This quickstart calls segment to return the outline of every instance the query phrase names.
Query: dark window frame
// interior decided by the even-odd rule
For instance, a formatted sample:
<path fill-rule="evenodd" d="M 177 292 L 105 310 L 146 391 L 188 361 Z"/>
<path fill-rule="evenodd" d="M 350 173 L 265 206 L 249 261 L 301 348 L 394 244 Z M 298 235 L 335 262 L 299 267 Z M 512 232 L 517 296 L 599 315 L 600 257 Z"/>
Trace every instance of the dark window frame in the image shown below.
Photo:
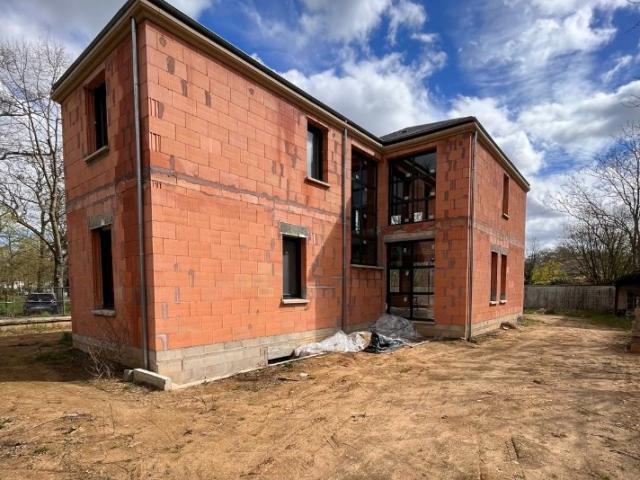
<path fill-rule="evenodd" d="M 326 163 L 325 156 L 326 132 L 322 127 L 308 120 L 307 125 L 307 177 L 322 182 L 326 181 L 326 172 L 325 174 Z M 313 134 L 313 140 L 310 141 L 309 134 Z M 311 144 L 312 148 L 311 154 L 309 148 Z"/>
<path fill-rule="evenodd" d="M 489 301 L 492 303 L 496 303 L 498 294 L 498 262 L 499 254 L 495 251 L 491 251 L 490 270 L 490 296 Z"/>
<path fill-rule="evenodd" d="M 508 263 L 506 254 L 501 254 L 500 257 L 500 301 L 507 301 L 507 290 L 506 286 L 507 278 L 507 267 Z"/>
<path fill-rule="evenodd" d="M 435 322 L 435 318 L 416 317 L 414 313 L 417 307 L 416 297 L 429 297 L 432 310 L 435 303 L 435 238 L 402 242 L 395 242 L 387 244 L 387 265 L 386 272 L 387 276 L 386 280 L 387 284 L 386 291 L 386 312 L 391 314 L 392 304 L 392 297 L 411 297 L 409 304 L 409 316 L 405 317 L 412 321 Z M 416 259 L 416 245 L 423 242 L 431 243 L 433 251 L 433 257 L 430 261 L 423 264 L 417 264 Z M 408 278 L 409 285 L 408 292 L 399 291 L 395 292 L 391 292 L 391 279 L 392 271 L 397 271 L 400 277 L 398 278 L 399 288 L 401 290 L 403 272 Z M 416 291 L 415 286 L 416 272 L 425 272 L 431 280 L 431 290 L 423 291 Z M 408 254 L 400 259 L 400 265 L 392 265 L 391 252 L 392 248 L 408 249 Z"/>
<path fill-rule="evenodd" d="M 375 160 L 358 151 L 352 150 L 351 193 L 351 264 L 377 266 L 377 175 L 378 165 Z"/>
<path fill-rule="evenodd" d="M 428 150 L 389 161 L 388 197 L 388 225 L 392 226 L 431 221 L 435 221 L 435 205 L 437 150 Z M 416 158 L 432 154 L 432 168 L 428 171 L 416 162 Z M 417 195 L 417 181 L 424 181 L 424 196 Z M 415 220 L 416 213 L 423 213 L 423 219 Z M 397 174 L 401 167 L 405 169 L 405 176 Z M 393 223 L 393 217 L 400 215 L 400 222 Z M 400 191 L 408 190 L 411 195 L 400 195 Z M 429 208 L 430 204 L 434 205 Z"/>
<path fill-rule="evenodd" d="M 510 185 L 510 179 L 508 175 L 504 174 L 503 178 L 502 201 L 502 214 L 505 218 L 509 219 L 509 207 Z"/>
<path fill-rule="evenodd" d="M 88 122 L 87 130 L 88 136 L 89 154 L 93 153 L 107 147 L 109 143 L 108 134 L 108 116 L 107 99 L 108 91 L 103 71 L 87 86 L 87 100 Z"/>
<path fill-rule="evenodd" d="M 112 231 L 111 227 L 104 227 L 92 230 L 94 250 L 94 303 L 97 309 L 108 310 L 115 310 L 115 290 L 113 260 L 113 244 Z"/>
<path fill-rule="evenodd" d="M 296 236 L 282 235 L 282 267 L 283 271 L 282 296 L 283 299 L 305 299 L 304 273 L 304 248 L 305 238 Z M 297 258 L 293 258 L 293 273 L 288 273 L 288 267 L 292 265 L 286 260 L 292 250 Z M 288 247 L 292 249 L 288 251 Z"/>

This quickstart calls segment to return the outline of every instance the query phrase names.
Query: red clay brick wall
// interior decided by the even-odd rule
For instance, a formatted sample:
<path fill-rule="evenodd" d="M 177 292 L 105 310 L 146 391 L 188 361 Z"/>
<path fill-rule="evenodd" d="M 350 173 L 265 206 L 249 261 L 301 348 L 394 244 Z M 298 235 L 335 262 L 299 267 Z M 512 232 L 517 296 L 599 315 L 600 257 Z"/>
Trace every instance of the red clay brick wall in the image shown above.
<path fill-rule="evenodd" d="M 434 317 L 437 325 L 464 325 L 466 306 L 467 241 L 468 233 L 467 221 L 471 142 L 471 133 L 463 133 L 439 141 L 435 143 L 415 145 L 393 153 L 385 158 L 385 167 L 379 170 L 379 218 L 382 223 L 381 251 L 383 260 L 382 266 L 386 264 L 386 246 L 382 241 L 383 237 L 396 234 L 409 233 L 431 230 L 435 236 L 435 250 L 436 264 L 434 282 L 435 289 L 434 304 Z M 411 154 L 430 150 L 434 148 L 437 152 L 436 169 L 436 207 L 434 220 L 413 224 L 393 226 L 388 226 L 388 164 L 389 160 Z M 386 277 L 382 286 L 386 293 Z"/>
<path fill-rule="evenodd" d="M 378 236 L 377 268 L 371 268 L 351 265 L 351 151 L 347 155 L 348 168 L 346 189 L 347 201 L 347 262 L 349 266 L 347 270 L 348 278 L 348 318 L 346 323 L 349 328 L 360 327 L 374 322 L 384 310 L 385 304 L 385 285 L 386 277 L 384 267 L 384 256 L 381 235 Z M 385 224 L 386 220 L 380 213 L 381 204 L 386 202 L 386 188 L 382 189 L 383 183 L 382 174 L 387 167 L 382 158 L 380 153 L 350 138 L 350 145 L 377 162 L 377 206 L 378 210 L 377 221 L 378 233 Z"/>
<path fill-rule="evenodd" d="M 510 182 L 509 219 L 502 218 L 502 207 L 503 176 L 506 172 L 481 142 L 478 142 L 476 157 L 475 223 L 474 236 L 473 305 L 472 319 L 475 323 L 522 313 L 524 296 L 524 252 L 526 209 L 526 193 L 512 178 Z M 492 247 L 507 250 L 507 304 L 490 305 L 491 253 Z M 500 255 L 498 269 L 498 298 L 500 290 Z"/>
<path fill-rule="evenodd" d="M 118 44 L 102 65 L 87 77 L 87 83 L 103 69 L 107 88 L 108 128 L 109 153 L 87 164 L 84 159 L 91 152 L 88 143 L 87 129 L 91 128 L 87 111 L 87 94 L 84 86 L 79 87 L 62 102 L 69 248 L 69 272 L 74 334 L 114 340 L 132 346 L 140 346 L 138 295 L 138 252 L 135 194 L 133 121 L 131 63 L 131 45 L 128 39 Z M 95 308 L 91 234 L 88 221 L 95 216 L 113 217 L 112 238 L 115 305 L 116 317 L 103 317 L 92 314 L 91 310 Z"/>
<path fill-rule="evenodd" d="M 305 181 L 307 116 L 304 112 L 233 70 L 196 50 L 153 24 L 147 22 L 141 26 L 148 62 L 141 87 L 144 99 L 143 124 L 150 129 L 144 152 L 150 159 L 152 180 L 151 195 L 153 218 L 151 229 L 154 257 L 155 349 L 162 350 L 340 326 L 341 315 L 341 169 L 342 131 L 317 119 L 327 130 L 327 188 Z M 309 234 L 306 244 L 306 288 L 308 305 L 282 305 L 282 250 L 280 222 L 305 227 Z"/>

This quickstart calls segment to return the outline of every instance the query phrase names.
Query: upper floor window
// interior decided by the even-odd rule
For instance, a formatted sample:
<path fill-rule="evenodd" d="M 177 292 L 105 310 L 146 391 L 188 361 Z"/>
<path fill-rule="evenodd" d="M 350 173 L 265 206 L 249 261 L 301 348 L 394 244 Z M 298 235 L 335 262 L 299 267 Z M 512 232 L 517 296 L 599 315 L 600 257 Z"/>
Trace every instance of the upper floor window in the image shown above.
<path fill-rule="evenodd" d="M 390 165 L 389 196 L 389 221 L 390 225 L 420 222 L 434 219 L 435 208 L 436 152 L 432 151 L 401 159 L 392 161 Z"/>
<path fill-rule="evenodd" d="M 310 178 L 322 181 L 324 180 L 324 159 L 323 150 L 324 136 L 322 130 L 316 126 L 309 123 L 307 129 L 307 173 Z"/>
<path fill-rule="evenodd" d="M 505 218 L 509 218 L 509 199 L 510 181 L 509 176 L 505 174 L 503 177 L 502 205 L 502 213 Z"/>
<path fill-rule="evenodd" d="M 377 265 L 377 217 L 376 213 L 377 193 L 377 163 L 358 152 L 352 151 L 352 180 L 351 184 L 352 192 L 351 222 L 352 226 L 351 237 L 351 263 L 363 265 Z"/>
<path fill-rule="evenodd" d="M 90 141 L 89 143 L 91 151 L 96 151 L 108 145 L 107 124 L 107 95 L 106 84 L 102 76 L 102 79 L 95 82 L 89 89 L 89 120 L 90 124 L 89 129 Z"/>

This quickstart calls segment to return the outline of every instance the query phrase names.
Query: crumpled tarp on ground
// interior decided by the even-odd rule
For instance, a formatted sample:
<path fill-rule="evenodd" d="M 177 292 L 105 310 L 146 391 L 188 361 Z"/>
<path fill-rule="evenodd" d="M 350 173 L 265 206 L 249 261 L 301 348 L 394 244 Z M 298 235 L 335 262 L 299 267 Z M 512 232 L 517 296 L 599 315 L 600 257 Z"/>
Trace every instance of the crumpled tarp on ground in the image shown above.
<path fill-rule="evenodd" d="M 388 314 L 382 314 L 370 329 L 371 333 L 371 339 L 367 338 L 369 332 L 355 332 L 348 335 L 341 330 L 321 341 L 300 346 L 295 349 L 294 354 L 297 357 L 336 352 L 359 352 L 364 350 L 371 353 L 379 353 L 388 352 L 423 339 L 416 330 L 412 322 L 404 318 Z"/>
<path fill-rule="evenodd" d="M 373 326 L 371 326 L 370 330 L 380 335 L 394 339 L 402 339 L 409 342 L 422 340 L 422 338 L 415 328 L 413 323 L 405 318 L 389 314 L 383 314 L 378 319 Z"/>
<path fill-rule="evenodd" d="M 368 346 L 364 350 L 365 352 L 372 353 L 379 353 L 390 352 L 408 344 L 406 340 L 398 338 L 393 338 L 380 334 L 376 332 L 372 332 L 371 340 Z"/>
<path fill-rule="evenodd" d="M 358 352 L 363 350 L 367 344 L 367 342 L 361 333 L 355 332 L 348 335 L 341 330 L 331 336 L 321 341 L 300 346 L 295 349 L 294 354 L 297 358 L 317 354 L 335 352 Z"/>
<path fill-rule="evenodd" d="M 393 351 L 403 346 L 422 340 L 421 336 L 416 330 L 412 322 L 402 317 L 388 314 L 382 314 L 370 329 L 372 333 L 371 341 L 364 351 L 371 353 L 381 353 Z"/>

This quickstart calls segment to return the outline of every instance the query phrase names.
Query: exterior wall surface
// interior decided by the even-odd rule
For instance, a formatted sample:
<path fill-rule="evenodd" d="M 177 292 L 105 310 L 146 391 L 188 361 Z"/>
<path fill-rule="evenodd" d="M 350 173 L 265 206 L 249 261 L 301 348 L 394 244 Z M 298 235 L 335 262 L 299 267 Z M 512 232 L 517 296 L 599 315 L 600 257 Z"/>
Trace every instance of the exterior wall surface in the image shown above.
<path fill-rule="evenodd" d="M 148 21 L 142 27 L 147 65 L 141 92 L 148 99 L 143 109 L 143 126 L 149 131 L 144 153 L 150 158 L 153 259 L 154 322 L 152 343 L 160 373 L 175 375 L 188 370 L 187 380 L 220 375 L 215 362 L 201 358 L 192 365 L 183 358 L 177 360 L 162 352 L 221 344 L 232 346 L 258 338 L 278 339 L 263 344 L 265 359 L 290 354 L 303 334 L 313 337 L 313 332 L 339 328 L 342 314 L 342 222 L 341 218 L 342 130 L 310 115 L 326 132 L 326 185 L 306 180 L 306 138 L 308 114 L 234 70 L 200 52 Z M 284 223 L 306 231 L 304 276 L 308 303 L 286 304 L 282 298 L 282 227 Z M 282 346 L 283 335 L 292 335 L 288 349 Z M 247 369 L 254 359 L 243 363 Z"/>
<path fill-rule="evenodd" d="M 502 321 L 512 321 L 522 314 L 524 298 L 524 257 L 526 206 L 526 193 L 514 179 L 510 179 L 509 198 L 509 214 L 507 219 L 503 215 L 502 203 L 503 177 L 507 173 L 481 142 L 477 142 L 475 172 L 476 184 L 474 196 L 473 261 L 472 324 L 478 324 L 471 329 L 474 335 L 498 326 Z M 490 303 L 491 273 L 491 251 L 498 251 L 498 292 L 500 292 L 500 254 L 504 252 L 507 256 L 507 269 L 506 302 Z"/>
<path fill-rule="evenodd" d="M 69 250 L 69 273 L 72 307 L 72 331 L 77 339 L 89 337 L 116 344 L 134 352 L 133 361 L 141 363 L 139 352 L 141 338 L 139 326 L 138 253 L 135 189 L 131 52 L 131 41 L 127 39 L 119 43 L 107 57 L 87 78 L 85 83 L 70 94 L 62 104 Z M 92 260 L 91 226 L 110 223 L 112 230 L 113 266 L 115 306 L 113 313 L 108 316 L 93 312 L 97 307 L 94 292 L 94 264 Z M 90 161 L 84 161 L 91 153 L 88 136 L 89 125 L 87 84 L 103 70 L 107 86 L 108 132 L 108 152 Z M 86 349 L 88 343 L 77 341 L 77 346 Z M 149 194 L 145 200 L 149 204 Z M 151 211 L 146 211 L 148 219 Z"/>
<path fill-rule="evenodd" d="M 386 245 L 393 242 L 428 238 L 435 238 L 434 309 L 435 323 L 427 322 L 417 322 L 418 329 L 425 334 L 456 336 L 463 336 L 467 305 L 468 237 L 469 185 L 471 149 L 471 133 L 462 133 L 431 143 L 420 143 L 398 150 L 385 156 L 385 165 L 379 179 L 380 196 L 383 200 L 379 205 L 379 217 L 382 223 L 381 231 L 382 265 L 386 265 Z M 388 221 L 388 189 L 389 161 L 409 155 L 436 149 L 436 191 L 435 214 L 433 220 L 419 223 L 391 226 Z M 382 286 L 386 293 L 386 275 Z"/>

